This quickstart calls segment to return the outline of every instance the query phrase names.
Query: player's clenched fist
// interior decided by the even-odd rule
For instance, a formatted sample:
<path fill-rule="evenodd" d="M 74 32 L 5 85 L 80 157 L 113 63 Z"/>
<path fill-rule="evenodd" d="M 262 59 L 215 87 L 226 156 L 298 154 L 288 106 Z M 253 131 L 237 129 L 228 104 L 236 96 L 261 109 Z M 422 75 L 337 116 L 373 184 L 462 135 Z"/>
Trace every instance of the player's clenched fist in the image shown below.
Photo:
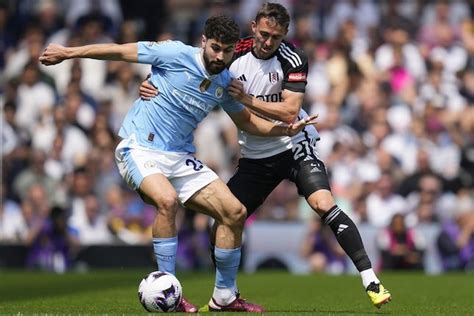
<path fill-rule="evenodd" d="M 57 64 L 68 58 L 67 55 L 67 48 L 61 45 L 55 44 L 49 44 L 42 54 L 39 58 L 39 61 L 43 64 L 48 66 L 51 65 Z"/>

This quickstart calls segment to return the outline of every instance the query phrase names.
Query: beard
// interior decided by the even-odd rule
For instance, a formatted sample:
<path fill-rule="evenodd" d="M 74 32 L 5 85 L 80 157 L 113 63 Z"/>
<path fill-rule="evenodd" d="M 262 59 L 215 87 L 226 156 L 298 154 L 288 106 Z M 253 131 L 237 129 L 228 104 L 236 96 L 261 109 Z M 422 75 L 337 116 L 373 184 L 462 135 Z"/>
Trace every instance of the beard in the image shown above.
<path fill-rule="evenodd" d="M 205 67 L 207 71 L 211 74 L 217 74 L 221 72 L 225 69 L 227 65 L 225 63 L 221 62 L 210 61 L 208 56 L 204 53 L 203 56 Z"/>

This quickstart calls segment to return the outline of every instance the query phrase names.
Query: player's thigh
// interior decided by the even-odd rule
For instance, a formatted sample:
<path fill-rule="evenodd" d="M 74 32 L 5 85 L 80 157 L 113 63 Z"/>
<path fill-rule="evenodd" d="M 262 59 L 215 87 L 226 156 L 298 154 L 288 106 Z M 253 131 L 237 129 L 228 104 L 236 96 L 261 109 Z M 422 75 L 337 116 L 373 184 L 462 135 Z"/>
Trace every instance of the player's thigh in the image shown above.
<path fill-rule="evenodd" d="M 174 188 L 166 177 L 162 174 L 157 173 L 146 176 L 142 181 L 138 191 L 146 203 L 154 202 L 152 203 L 159 208 L 168 209 L 174 209 L 177 205 L 177 193 Z"/>
<path fill-rule="evenodd" d="M 138 192 L 145 202 L 160 207 L 171 207 L 176 201 L 176 192 L 167 178 L 168 175 L 163 171 L 170 167 L 164 162 L 168 160 L 159 153 L 137 147 L 131 147 L 128 140 L 124 139 L 118 146 L 115 152 L 115 160 L 121 175 L 130 188 Z"/>
<path fill-rule="evenodd" d="M 176 190 L 178 194 L 178 198 L 183 205 L 186 205 L 187 201 L 199 191 L 220 177 L 215 172 L 200 161 L 190 154 L 181 157 L 172 167 L 173 172 L 170 181 L 173 186 Z"/>
<path fill-rule="evenodd" d="M 247 209 L 247 216 L 249 216 L 255 212 L 263 203 L 268 196 L 282 180 L 284 178 L 279 175 L 278 164 L 274 163 L 265 163 L 260 159 L 240 159 L 237 171 L 227 183 L 231 191 L 237 198 Z"/>
<path fill-rule="evenodd" d="M 245 218 L 246 213 L 245 208 L 240 202 L 232 193 L 225 183 L 221 179 L 216 179 L 198 191 L 190 198 L 186 201 L 185 206 L 196 211 L 209 215 L 221 223 L 232 222 L 242 222 Z"/>
<path fill-rule="evenodd" d="M 312 194 L 321 190 L 327 190 L 330 194 L 330 185 L 325 165 L 321 160 L 313 155 L 308 155 L 305 159 L 293 160 L 290 175 L 290 180 L 295 183 L 298 189 L 298 193 L 308 199 Z"/>

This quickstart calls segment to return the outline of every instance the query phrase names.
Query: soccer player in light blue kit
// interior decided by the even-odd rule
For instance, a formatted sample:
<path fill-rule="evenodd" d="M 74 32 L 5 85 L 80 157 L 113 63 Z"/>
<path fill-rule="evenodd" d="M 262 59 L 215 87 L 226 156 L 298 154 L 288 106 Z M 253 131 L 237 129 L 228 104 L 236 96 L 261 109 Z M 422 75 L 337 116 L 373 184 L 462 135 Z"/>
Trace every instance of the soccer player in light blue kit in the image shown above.
<path fill-rule="evenodd" d="M 247 217 L 255 212 L 267 197 L 282 180 L 287 179 L 295 183 L 299 194 L 305 197 L 308 204 L 332 230 L 336 239 L 360 273 L 362 283 L 372 304 L 378 308 L 391 300 L 391 294 L 381 283 L 375 274 L 356 225 L 336 203 L 329 184 L 329 178 L 323 161 L 319 159 L 315 145 L 319 137 L 315 128 L 309 127 L 293 137 L 262 138 L 239 131 L 242 158 L 239 161 L 237 170 L 227 183 L 231 191 L 247 209 Z M 229 94 L 253 111 L 261 116 L 285 122 L 293 121 L 295 116 L 302 117 L 308 115 L 301 108 L 303 103 L 308 67 L 307 57 L 304 52 L 284 40 L 290 23 L 290 16 L 285 7 L 277 3 L 266 2 L 261 7 L 252 23 L 253 36 L 242 39 L 236 44 L 236 49 L 229 70 L 238 80 L 233 81 L 228 88 Z M 159 91 L 145 80 L 140 88 L 140 94 L 143 99 L 154 97 Z M 208 305 L 202 307 L 199 311 L 214 311 L 214 307 L 211 301 Z"/>
<path fill-rule="evenodd" d="M 246 215 L 246 209 L 214 172 L 194 157 L 193 132 L 199 122 L 216 106 L 222 106 L 239 128 L 256 135 L 265 136 L 295 135 L 307 125 L 315 123 L 315 115 L 292 124 L 287 125 L 270 122 L 254 115 L 230 97 L 227 88 L 232 80 L 226 67 L 230 61 L 239 35 L 238 25 L 225 15 L 207 19 L 202 40 L 202 48 L 191 47 L 176 41 L 131 43 L 122 45 L 112 44 L 100 44 L 75 47 L 66 47 L 50 43 L 39 60 L 46 65 L 53 65 L 70 58 L 88 58 L 146 63 L 152 65 L 152 74 L 150 81 L 162 92 L 150 100 L 138 99 L 128 113 L 118 134 L 123 139 L 116 149 L 116 161 L 122 176 L 130 186 L 138 192 L 145 201 L 155 206 L 157 213 L 153 226 L 153 243 L 159 270 L 175 274 L 177 235 L 175 221 L 178 200 L 187 207 L 213 217 L 218 224 L 216 236 L 216 280 L 211 302 L 223 311 L 264 312 L 261 306 L 247 302 L 236 295 L 234 287 L 241 254 L 241 237 Z M 176 311 L 187 312 L 197 312 L 196 306 L 183 299 Z"/>

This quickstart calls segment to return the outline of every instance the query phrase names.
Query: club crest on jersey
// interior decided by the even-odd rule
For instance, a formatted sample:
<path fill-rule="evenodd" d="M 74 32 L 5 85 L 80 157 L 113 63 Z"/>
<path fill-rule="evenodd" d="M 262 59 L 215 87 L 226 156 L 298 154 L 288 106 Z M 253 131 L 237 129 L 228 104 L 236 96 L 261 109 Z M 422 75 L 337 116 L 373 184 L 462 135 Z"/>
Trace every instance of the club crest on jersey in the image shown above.
<path fill-rule="evenodd" d="M 279 81 L 279 74 L 276 72 L 270 72 L 269 75 L 269 79 L 270 83 L 275 84 Z"/>
<path fill-rule="evenodd" d="M 218 87 L 215 91 L 215 96 L 218 98 L 222 98 L 224 90 L 222 87 Z"/>
<path fill-rule="evenodd" d="M 200 92 L 203 93 L 208 90 L 211 84 L 211 81 L 208 79 L 206 78 L 200 83 L 199 88 Z"/>
<path fill-rule="evenodd" d="M 157 167 L 157 162 L 154 160 L 149 160 L 144 163 L 144 167 L 147 169 L 149 169 Z"/>

